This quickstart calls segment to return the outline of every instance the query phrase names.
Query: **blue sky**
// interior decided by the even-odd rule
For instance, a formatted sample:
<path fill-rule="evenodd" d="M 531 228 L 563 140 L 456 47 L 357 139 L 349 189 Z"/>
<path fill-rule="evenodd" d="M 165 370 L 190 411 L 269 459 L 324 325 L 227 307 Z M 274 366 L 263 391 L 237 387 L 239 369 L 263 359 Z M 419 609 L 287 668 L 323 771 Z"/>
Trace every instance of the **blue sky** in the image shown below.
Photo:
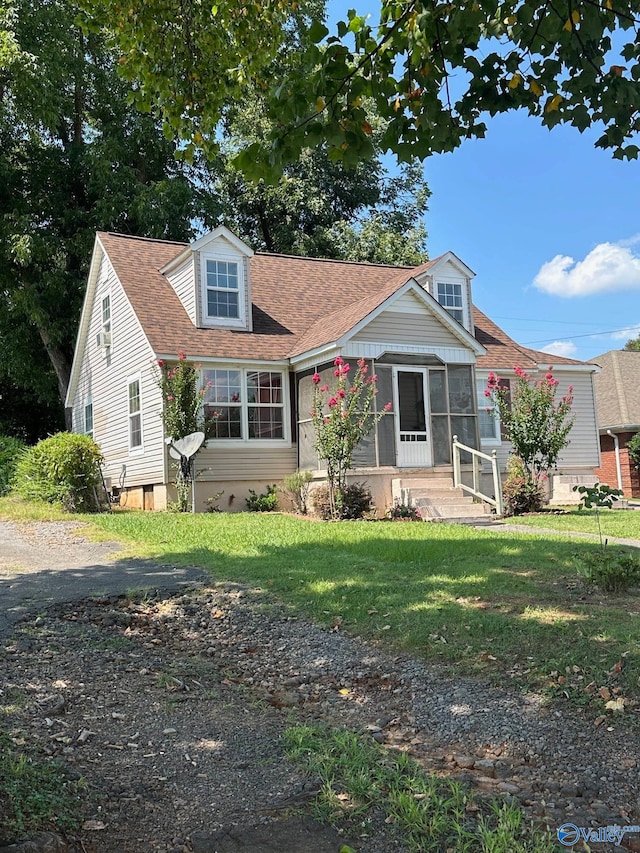
<path fill-rule="evenodd" d="M 451 249 L 477 273 L 473 286 L 475 303 L 519 343 L 587 360 L 610 349 L 621 348 L 627 339 L 640 333 L 640 163 L 615 161 L 608 152 L 593 148 L 594 133 L 581 135 L 573 128 L 546 129 L 524 114 L 514 114 L 490 120 L 486 139 L 469 142 L 452 154 L 434 156 L 425 162 L 425 173 L 433 194 L 426 219 L 431 257 Z"/>
<path fill-rule="evenodd" d="M 485 139 L 469 141 L 454 153 L 430 157 L 425 163 L 425 174 L 433 194 L 426 220 L 431 258 L 450 249 L 477 273 L 473 286 L 475 303 L 519 343 L 585 360 L 612 349 L 621 348 L 628 338 L 640 335 L 640 161 L 621 162 L 592 145 L 599 133 L 560 126 L 550 131 L 522 112 L 487 119 L 488 131 Z M 328 5 L 330 23 L 345 17 L 346 3 L 334 0 Z M 375 0 L 353 3 L 360 14 L 375 10 Z"/>

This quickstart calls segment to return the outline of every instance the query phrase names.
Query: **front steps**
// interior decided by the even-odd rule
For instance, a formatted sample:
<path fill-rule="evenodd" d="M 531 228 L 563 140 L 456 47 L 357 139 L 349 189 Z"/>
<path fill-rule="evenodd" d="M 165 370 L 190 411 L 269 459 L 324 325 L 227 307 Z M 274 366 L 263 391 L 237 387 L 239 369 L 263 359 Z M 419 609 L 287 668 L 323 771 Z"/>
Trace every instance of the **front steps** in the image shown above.
<path fill-rule="evenodd" d="M 454 488 L 452 479 L 440 477 L 398 478 L 392 480 L 392 493 L 394 501 L 405 505 L 419 507 L 424 521 L 449 521 L 457 523 L 474 523 L 480 520 L 487 520 L 491 511 L 490 505 L 480 502 L 476 502 L 460 488 Z"/>

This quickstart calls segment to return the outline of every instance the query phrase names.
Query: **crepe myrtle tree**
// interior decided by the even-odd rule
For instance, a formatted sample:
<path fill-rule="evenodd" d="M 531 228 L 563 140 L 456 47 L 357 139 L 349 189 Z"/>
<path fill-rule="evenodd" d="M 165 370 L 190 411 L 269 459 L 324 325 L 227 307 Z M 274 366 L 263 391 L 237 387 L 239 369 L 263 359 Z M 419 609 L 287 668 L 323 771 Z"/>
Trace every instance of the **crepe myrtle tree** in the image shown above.
<path fill-rule="evenodd" d="M 312 379 L 315 386 L 311 416 L 316 436 L 314 447 L 322 459 L 326 460 L 332 518 L 338 518 L 346 486 L 346 475 L 352 464 L 353 454 L 356 447 L 374 428 L 383 415 L 391 409 L 391 403 L 386 403 L 381 411 L 376 411 L 374 401 L 377 394 L 377 374 L 369 374 L 369 367 L 364 359 L 358 359 L 356 373 L 350 376 L 351 366 L 339 356 L 335 359 L 333 373 L 336 381 L 331 388 L 328 383 L 321 384 L 321 377 L 318 371 L 314 373 Z"/>
<path fill-rule="evenodd" d="M 510 389 L 501 384 L 500 378 L 493 372 L 489 372 L 487 388 L 484 393 L 494 404 L 494 411 L 499 418 L 506 436 L 513 447 L 513 454 L 521 464 L 521 470 L 518 476 L 522 481 L 518 490 L 528 498 L 515 501 L 521 512 L 539 508 L 541 501 L 541 482 L 547 475 L 548 470 L 555 467 L 560 453 L 569 443 L 569 435 L 575 418 L 571 413 L 573 398 L 573 386 L 569 386 L 566 394 L 557 400 L 558 381 L 553 375 L 551 366 L 542 378 L 533 379 L 522 367 L 518 366 L 514 369 L 515 379 Z"/>
<path fill-rule="evenodd" d="M 155 378 L 162 395 L 163 405 L 162 416 L 166 435 L 174 442 L 200 430 L 206 434 L 212 421 L 219 415 L 215 412 L 206 417 L 203 412 L 203 399 L 211 382 L 200 388 L 200 367 L 187 359 L 186 354 L 180 350 L 176 364 L 160 359 L 154 362 Z M 192 473 L 191 468 L 185 469 L 180 463 L 177 467 L 175 484 L 178 497 L 177 510 L 185 513 L 188 509 Z"/>

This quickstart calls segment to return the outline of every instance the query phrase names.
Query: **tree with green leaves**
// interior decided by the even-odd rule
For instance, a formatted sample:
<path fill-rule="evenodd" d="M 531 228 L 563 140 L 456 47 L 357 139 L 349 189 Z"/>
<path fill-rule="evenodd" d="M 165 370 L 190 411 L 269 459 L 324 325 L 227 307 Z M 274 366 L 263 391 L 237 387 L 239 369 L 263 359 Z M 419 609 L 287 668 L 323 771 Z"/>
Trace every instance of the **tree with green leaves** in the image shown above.
<path fill-rule="evenodd" d="M 301 64 L 311 44 L 310 33 L 315 20 L 324 20 L 325 0 L 308 0 L 291 12 L 277 55 L 263 68 L 264 86 L 254 82 L 247 87 L 242 98 L 234 100 L 225 107 L 218 131 L 220 146 L 210 163 L 211 183 L 209 187 L 223 221 L 255 249 L 288 254 L 383 263 L 417 265 L 426 259 L 426 232 L 423 219 L 429 195 L 422 168 L 417 162 L 404 167 L 392 177 L 384 166 L 380 144 L 386 124 L 371 115 L 372 151 L 351 168 L 329 156 L 328 145 L 302 150 L 293 162 L 285 164 L 277 181 L 249 181 L 237 168 L 236 159 L 244 151 L 270 137 L 278 126 L 269 114 L 268 90 Z"/>
<path fill-rule="evenodd" d="M 267 136 L 271 128 L 263 113 L 260 100 L 252 99 L 227 118 L 221 151 L 212 164 L 210 191 L 223 222 L 256 250 L 286 254 L 415 266 L 427 259 L 425 214 L 430 193 L 420 165 L 416 163 L 404 166 L 397 175 L 390 176 L 384 165 L 379 147 L 351 169 L 330 159 L 325 146 L 301 152 L 296 162 L 284 165 L 283 173 L 275 183 L 262 180 L 252 183 L 236 168 L 235 158 L 246 147 Z"/>
<path fill-rule="evenodd" d="M 84 29 L 78 5 L 70 0 L 53 0 L 45 4 L 16 0 L 0 15 L 0 293 L 0 381 L 50 405 L 56 397 L 59 408 L 66 394 L 79 315 L 96 230 L 114 230 L 135 235 L 185 239 L 192 235 L 192 220 L 196 213 L 196 194 L 189 168 L 175 159 L 175 145 L 165 138 L 156 119 L 138 113 L 128 104 L 127 87 L 117 73 L 118 59 L 108 34 Z"/>
<path fill-rule="evenodd" d="M 625 344 L 623 348 L 624 351 L 631 351 L 636 352 L 640 351 L 640 336 L 636 337 L 638 338 L 629 339 Z"/>
<path fill-rule="evenodd" d="M 387 122 L 382 146 L 403 161 L 453 150 L 467 138 L 485 135 L 485 116 L 522 108 L 548 128 L 565 122 L 581 132 L 594 125 L 602 131 L 595 145 L 611 150 L 616 158 L 637 158 L 640 126 L 640 13 L 636 0 L 415 0 L 382 0 L 378 24 L 352 10 L 332 34 L 318 15 L 308 29 L 309 47 L 284 76 L 274 80 L 264 71 L 280 51 L 291 16 L 306 5 L 295 0 L 264 0 L 239 5 L 233 0 L 219 0 L 213 7 L 191 0 L 84 0 L 86 7 L 115 22 L 123 75 L 134 85 L 136 102 L 161 116 L 168 127 L 187 141 L 188 154 L 199 146 L 216 147 L 218 122 L 228 104 L 242 100 L 248 82 L 265 90 L 274 125 L 270 138 L 253 144 L 237 158 L 245 171 L 255 176 L 267 176 L 287 162 L 295 161 L 302 149 L 326 144 L 329 157 L 353 165 L 372 153 L 371 128 L 367 104 L 372 100 L 376 114 Z"/>

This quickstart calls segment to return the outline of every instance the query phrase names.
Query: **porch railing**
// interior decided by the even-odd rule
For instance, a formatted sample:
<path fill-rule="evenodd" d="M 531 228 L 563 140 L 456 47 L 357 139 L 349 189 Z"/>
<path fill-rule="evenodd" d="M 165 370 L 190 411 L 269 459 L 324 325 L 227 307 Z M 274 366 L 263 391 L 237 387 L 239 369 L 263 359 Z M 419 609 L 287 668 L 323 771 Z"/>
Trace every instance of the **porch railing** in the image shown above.
<path fill-rule="evenodd" d="M 502 487 L 496 451 L 495 448 L 490 455 L 465 445 L 459 442 L 457 435 L 453 435 L 453 457 L 454 487 L 458 487 L 495 507 L 496 515 L 502 517 L 504 510 Z M 484 494 L 480 488 L 481 460 L 491 462 L 495 498 Z M 472 457 L 472 465 L 473 485 L 469 486 L 462 482 L 461 475 L 461 451 L 467 451 Z"/>

